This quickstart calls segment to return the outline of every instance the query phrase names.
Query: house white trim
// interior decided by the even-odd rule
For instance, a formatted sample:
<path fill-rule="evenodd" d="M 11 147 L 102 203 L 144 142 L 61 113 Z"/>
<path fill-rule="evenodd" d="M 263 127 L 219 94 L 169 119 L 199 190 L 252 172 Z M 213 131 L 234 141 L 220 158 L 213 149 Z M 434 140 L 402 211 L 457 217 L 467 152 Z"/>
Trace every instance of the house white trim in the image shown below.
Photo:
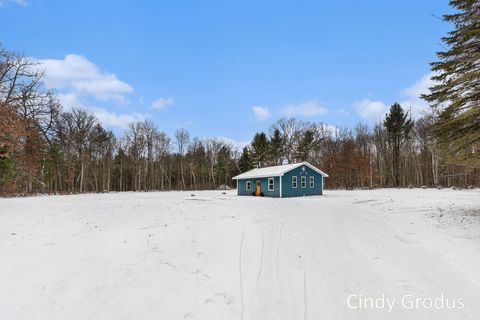
<path fill-rule="evenodd" d="M 296 176 L 292 176 L 292 178 L 291 185 L 292 189 L 296 189 L 298 186 L 298 177 L 295 175 Z"/>
<path fill-rule="evenodd" d="M 279 196 L 281 199 L 282 195 L 282 176 L 280 176 L 279 179 Z"/>
<path fill-rule="evenodd" d="M 274 191 L 274 178 L 272 177 L 273 178 L 268 178 L 268 182 L 267 187 L 268 185 L 268 191 Z"/>

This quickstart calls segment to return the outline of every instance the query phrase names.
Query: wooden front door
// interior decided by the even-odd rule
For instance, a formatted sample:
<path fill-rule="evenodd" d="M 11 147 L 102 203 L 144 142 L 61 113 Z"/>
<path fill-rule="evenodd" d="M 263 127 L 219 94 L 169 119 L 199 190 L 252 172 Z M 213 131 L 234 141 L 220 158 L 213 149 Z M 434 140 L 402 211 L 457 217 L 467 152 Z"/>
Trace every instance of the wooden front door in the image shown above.
<path fill-rule="evenodd" d="M 260 180 L 257 180 L 256 183 L 255 195 L 258 195 L 256 196 L 260 195 L 261 190 L 260 189 Z"/>

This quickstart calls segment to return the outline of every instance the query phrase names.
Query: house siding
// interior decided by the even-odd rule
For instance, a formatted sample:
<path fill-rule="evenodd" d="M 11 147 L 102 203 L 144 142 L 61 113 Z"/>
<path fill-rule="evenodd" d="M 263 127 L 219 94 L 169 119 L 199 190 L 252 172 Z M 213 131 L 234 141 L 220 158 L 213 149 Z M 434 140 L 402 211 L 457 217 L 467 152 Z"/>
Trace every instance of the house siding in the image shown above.
<path fill-rule="evenodd" d="M 309 167 L 308 166 L 301 166 L 287 172 L 281 177 L 282 187 L 282 197 L 297 197 L 302 196 L 323 195 L 323 176 Z M 251 195 L 255 190 L 255 184 L 257 180 L 260 180 L 260 187 L 265 196 L 270 197 L 280 197 L 280 177 L 274 177 L 274 191 L 268 191 L 268 177 L 263 178 L 241 179 L 237 180 L 237 191 L 238 195 Z M 292 188 L 292 176 L 297 176 L 297 188 Z M 301 177 L 305 175 L 306 181 L 306 187 L 302 189 L 301 182 Z M 310 177 L 314 176 L 314 187 L 310 189 Z M 246 181 L 251 181 L 251 190 L 246 190 Z M 304 167 L 305 171 L 301 168 Z"/>
<path fill-rule="evenodd" d="M 251 195 L 251 193 L 255 191 L 256 180 L 260 180 L 260 189 L 264 194 L 264 196 L 273 197 L 279 197 L 279 183 L 280 177 L 273 177 L 274 181 L 274 191 L 268 191 L 268 177 L 263 178 L 247 179 L 241 179 L 237 180 L 237 191 L 238 195 Z M 246 181 L 251 181 L 251 190 L 246 190 Z"/>
<path fill-rule="evenodd" d="M 307 166 L 301 166 L 285 173 L 282 177 L 282 197 L 293 197 L 304 196 L 319 195 L 323 194 L 323 176 L 319 173 L 313 170 Z M 292 188 L 292 179 L 293 175 L 297 177 L 297 188 Z M 301 179 L 302 175 L 306 177 L 306 187 L 304 188 L 301 187 Z M 314 176 L 314 188 L 310 188 L 309 177 Z M 302 170 L 302 167 L 305 167 L 305 171 Z"/>

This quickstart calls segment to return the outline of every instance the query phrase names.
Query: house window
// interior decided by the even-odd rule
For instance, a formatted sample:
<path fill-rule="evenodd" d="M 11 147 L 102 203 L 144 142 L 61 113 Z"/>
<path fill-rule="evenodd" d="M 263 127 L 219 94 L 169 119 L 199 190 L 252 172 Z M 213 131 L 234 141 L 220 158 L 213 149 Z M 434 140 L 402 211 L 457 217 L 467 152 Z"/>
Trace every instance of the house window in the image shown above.
<path fill-rule="evenodd" d="M 247 191 L 251 190 L 251 181 L 246 181 L 246 189 Z"/>
<path fill-rule="evenodd" d="M 314 188 L 314 183 L 315 185 L 314 180 L 314 176 L 310 176 L 309 178 L 309 182 L 310 188 Z"/>
<path fill-rule="evenodd" d="M 301 178 L 301 188 L 306 188 L 306 178 L 307 177 L 303 176 Z"/>
<path fill-rule="evenodd" d="M 268 191 L 274 191 L 274 178 L 268 178 Z"/>
<path fill-rule="evenodd" d="M 292 176 L 292 188 L 297 188 L 297 176 Z"/>

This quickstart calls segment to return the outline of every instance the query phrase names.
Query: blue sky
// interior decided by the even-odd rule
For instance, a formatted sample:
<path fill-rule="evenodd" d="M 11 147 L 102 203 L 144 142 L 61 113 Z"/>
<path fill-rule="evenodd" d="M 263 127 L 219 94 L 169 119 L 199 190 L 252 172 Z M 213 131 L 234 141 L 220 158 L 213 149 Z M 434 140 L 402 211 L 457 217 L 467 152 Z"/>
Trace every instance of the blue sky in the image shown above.
<path fill-rule="evenodd" d="M 45 66 L 47 87 L 56 88 L 66 107 L 82 106 L 95 112 L 105 125 L 119 133 L 129 120 L 151 118 L 163 130 L 170 134 L 180 127 L 188 128 L 192 136 L 208 137 L 217 136 L 227 137 L 239 142 L 250 140 L 256 131 L 267 130 L 269 125 L 280 117 L 287 116 L 339 126 L 352 126 L 360 121 L 372 123 L 382 115 L 389 104 L 397 100 L 418 114 L 425 105 L 417 96 L 429 85 L 429 62 L 435 60 L 435 52 L 441 49 L 440 38 L 451 28 L 437 17 L 450 11 L 447 0 L 351 1 L 90 1 L 0 0 L 0 40 L 5 47 L 40 60 Z"/>

